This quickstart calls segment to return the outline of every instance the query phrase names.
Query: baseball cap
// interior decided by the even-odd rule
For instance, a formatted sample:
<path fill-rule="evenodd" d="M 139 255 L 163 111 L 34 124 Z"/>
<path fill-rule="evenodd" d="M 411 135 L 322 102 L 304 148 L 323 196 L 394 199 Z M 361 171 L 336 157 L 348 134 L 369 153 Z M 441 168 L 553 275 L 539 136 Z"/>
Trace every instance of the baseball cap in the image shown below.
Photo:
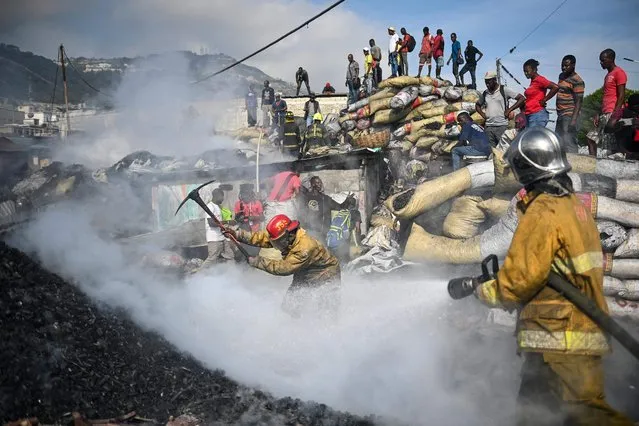
<path fill-rule="evenodd" d="M 496 71 L 488 71 L 485 75 L 484 79 L 486 80 L 495 79 L 497 78 L 497 74 Z"/>

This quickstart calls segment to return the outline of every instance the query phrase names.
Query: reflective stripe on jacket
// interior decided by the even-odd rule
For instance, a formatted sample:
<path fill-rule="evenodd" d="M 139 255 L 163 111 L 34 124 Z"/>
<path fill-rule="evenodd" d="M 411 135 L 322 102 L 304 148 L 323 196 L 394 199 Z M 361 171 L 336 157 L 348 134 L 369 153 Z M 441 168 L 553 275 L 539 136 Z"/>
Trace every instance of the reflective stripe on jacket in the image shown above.
<path fill-rule="evenodd" d="M 275 260 L 259 257 L 255 267 L 275 275 L 284 276 L 293 275 L 292 287 L 316 287 L 329 282 L 340 283 L 340 271 L 339 262 L 335 256 L 331 254 L 327 248 L 314 238 L 308 235 L 304 229 L 299 228 L 295 239 L 290 250 L 282 260 Z M 267 231 L 262 231 L 253 233 L 241 230 L 237 234 L 238 240 L 244 243 L 265 248 L 272 248 Z"/>
<path fill-rule="evenodd" d="M 301 143 L 301 139 L 299 127 L 295 122 L 286 121 L 283 125 L 283 146 L 288 149 L 299 149 Z"/>
<path fill-rule="evenodd" d="M 521 351 L 544 352 L 558 352 L 588 355 L 602 355 L 610 350 L 608 339 L 599 327 L 574 305 L 557 292 L 546 285 L 548 276 L 551 270 L 556 272 L 578 288 L 602 310 L 608 313 L 608 308 L 603 296 L 603 259 L 599 233 L 591 213 L 575 195 L 555 196 L 544 193 L 539 194 L 529 193 L 522 198 L 518 205 L 520 220 L 503 266 L 496 278 L 479 286 L 476 291 L 477 297 L 488 305 L 504 307 L 509 310 L 520 309 L 517 327 L 518 346 Z"/>

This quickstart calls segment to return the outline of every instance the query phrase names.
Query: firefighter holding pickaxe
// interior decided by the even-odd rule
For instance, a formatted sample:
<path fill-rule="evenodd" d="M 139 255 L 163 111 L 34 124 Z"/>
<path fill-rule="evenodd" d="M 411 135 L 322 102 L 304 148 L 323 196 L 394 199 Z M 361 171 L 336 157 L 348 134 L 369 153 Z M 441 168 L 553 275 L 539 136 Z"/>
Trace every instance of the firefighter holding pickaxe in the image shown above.
<path fill-rule="evenodd" d="M 272 218 L 266 226 L 266 231 L 253 232 L 241 230 L 236 231 L 223 225 L 199 196 L 199 189 L 212 182 L 207 182 L 189 193 L 178 209 L 189 199 L 197 202 L 230 241 L 235 244 L 251 266 L 277 276 L 293 276 L 293 280 L 287 292 L 282 306 L 284 310 L 294 317 L 301 317 L 311 309 L 321 315 L 335 316 L 339 307 L 340 298 L 339 293 L 341 285 L 341 273 L 338 259 L 319 241 L 307 234 L 297 220 L 291 220 L 288 216 L 281 214 Z M 260 257 L 251 257 L 239 243 L 265 248 L 274 248 L 280 251 L 283 259 L 277 260 Z"/>

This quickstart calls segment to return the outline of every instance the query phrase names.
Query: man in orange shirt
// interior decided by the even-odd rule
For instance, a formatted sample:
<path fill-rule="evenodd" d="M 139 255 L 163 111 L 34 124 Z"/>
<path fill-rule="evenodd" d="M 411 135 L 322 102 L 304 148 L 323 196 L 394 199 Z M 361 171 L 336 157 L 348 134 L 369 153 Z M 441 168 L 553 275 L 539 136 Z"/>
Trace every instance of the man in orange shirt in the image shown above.
<path fill-rule="evenodd" d="M 428 77 L 432 76 L 431 75 L 432 67 L 432 57 L 433 37 L 429 31 L 429 27 L 423 27 L 423 33 L 424 35 L 422 40 L 421 49 L 419 53 L 419 65 L 417 77 L 420 77 L 425 62 L 428 66 Z"/>

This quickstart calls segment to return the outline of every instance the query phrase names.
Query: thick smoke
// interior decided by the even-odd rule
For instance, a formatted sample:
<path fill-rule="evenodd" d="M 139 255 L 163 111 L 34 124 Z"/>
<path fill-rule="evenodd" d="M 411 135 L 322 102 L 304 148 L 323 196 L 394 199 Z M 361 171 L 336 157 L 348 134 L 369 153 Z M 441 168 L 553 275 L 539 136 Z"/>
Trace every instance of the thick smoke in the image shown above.
<path fill-rule="evenodd" d="M 56 151 L 54 159 L 65 162 L 77 162 L 89 167 L 107 167 L 134 151 L 147 150 L 155 154 L 178 157 L 198 154 L 209 149 L 235 147 L 231 139 L 213 134 L 214 130 L 224 125 L 225 109 L 236 107 L 229 101 L 238 90 L 244 91 L 233 78 L 222 75 L 216 78 L 226 83 L 215 82 L 218 89 L 214 92 L 209 91 L 207 84 L 192 84 L 194 77 L 187 57 L 181 51 L 148 57 L 138 62 L 133 69 L 127 69 L 120 84 L 111 99 L 115 107 L 115 111 L 99 112 L 94 116 L 81 116 L 72 119 L 72 129 L 78 128 L 84 133 L 70 137 L 68 145 Z"/>
<path fill-rule="evenodd" d="M 183 283 L 149 274 L 117 244 L 98 237 L 89 206 L 58 205 L 45 213 L 14 242 L 21 249 L 35 253 L 48 268 L 71 280 L 96 300 L 125 309 L 143 327 L 159 332 L 179 348 L 190 353 L 210 368 L 222 368 L 232 377 L 246 384 L 257 386 L 281 396 L 291 396 L 315 400 L 337 408 L 363 414 L 373 413 L 413 424 L 428 418 L 434 424 L 469 424 L 473 419 L 489 417 L 495 421 L 509 412 L 503 408 L 497 417 L 490 407 L 500 401 L 504 407 L 512 406 L 516 382 L 511 344 L 495 348 L 495 341 L 465 341 L 469 333 L 450 325 L 456 321 L 447 310 L 449 303 L 443 275 L 396 282 L 383 281 L 372 282 L 347 276 L 343 281 L 343 313 L 336 323 L 320 323 L 311 319 L 293 320 L 280 310 L 281 299 L 290 279 L 270 277 L 262 272 L 231 264 L 221 265 L 204 275 L 194 276 Z M 496 372 L 504 377 L 489 377 Z M 490 388 L 498 383 L 501 389 Z"/>

